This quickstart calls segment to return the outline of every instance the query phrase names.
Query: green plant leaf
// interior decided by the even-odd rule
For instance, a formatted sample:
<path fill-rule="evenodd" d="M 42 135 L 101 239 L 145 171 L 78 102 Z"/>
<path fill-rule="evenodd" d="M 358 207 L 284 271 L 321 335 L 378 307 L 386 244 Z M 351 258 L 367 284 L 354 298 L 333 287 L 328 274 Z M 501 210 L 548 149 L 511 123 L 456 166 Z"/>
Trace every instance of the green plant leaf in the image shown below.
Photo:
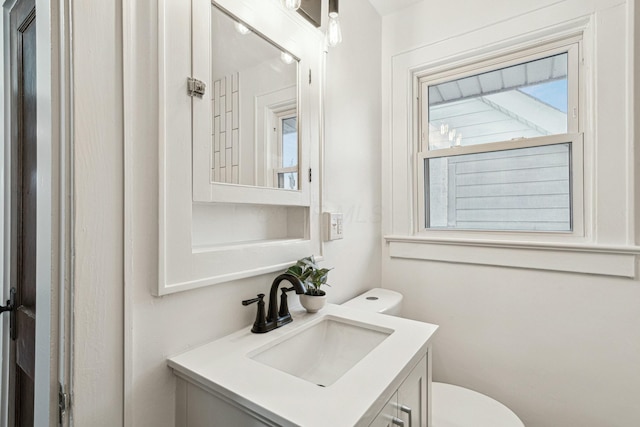
<path fill-rule="evenodd" d="M 286 272 L 287 273 L 291 274 L 299 278 L 302 276 L 303 272 L 302 267 L 298 266 L 299 265 L 295 265 L 290 267 L 289 267 Z"/>
<path fill-rule="evenodd" d="M 303 258 L 298 261 L 298 265 L 300 265 L 304 268 L 318 269 L 316 268 L 318 268 L 312 255 L 309 257 Z"/>
<path fill-rule="evenodd" d="M 326 283 L 328 274 L 331 268 L 321 268 L 316 264 L 313 256 L 309 256 L 298 260 L 295 265 L 288 268 L 286 272 L 292 274 L 304 283 L 308 294 L 313 295 L 324 294 L 319 288 L 324 285 L 330 286 Z"/>

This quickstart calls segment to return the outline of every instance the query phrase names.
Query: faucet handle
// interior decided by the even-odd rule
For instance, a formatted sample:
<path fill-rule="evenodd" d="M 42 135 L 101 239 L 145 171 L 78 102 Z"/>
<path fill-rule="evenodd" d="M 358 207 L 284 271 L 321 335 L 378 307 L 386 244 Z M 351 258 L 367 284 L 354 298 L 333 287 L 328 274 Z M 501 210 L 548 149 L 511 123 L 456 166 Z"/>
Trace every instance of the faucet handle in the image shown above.
<path fill-rule="evenodd" d="M 253 303 L 261 301 L 264 298 L 265 294 L 258 294 L 256 298 L 245 300 L 242 301 L 242 305 L 245 306 L 247 306 Z"/>
<path fill-rule="evenodd" d="M 289 310 L 288 308 L 287 297 L 286 293 L 295 290 L 295 287 L 285 288 L 281 288 L 281 292 L 282 291 L 280 299 L 280 307 L 278 313 L 279 318 L 284 318 L 282 317 L 290 316 Z"/>
<path fill-rule="evenodd" d="M 267 332 L 267 325 L 265 311 L 265 304 L 263 299 L 266 294 L 258 294 L 256 298 L 251 299 L 242 301 L 243 306 L 247 306 L 256 302 L 258 303 L 258 307 L 256 317 L 251 331 L 255 333 L 262 333 Z"/>

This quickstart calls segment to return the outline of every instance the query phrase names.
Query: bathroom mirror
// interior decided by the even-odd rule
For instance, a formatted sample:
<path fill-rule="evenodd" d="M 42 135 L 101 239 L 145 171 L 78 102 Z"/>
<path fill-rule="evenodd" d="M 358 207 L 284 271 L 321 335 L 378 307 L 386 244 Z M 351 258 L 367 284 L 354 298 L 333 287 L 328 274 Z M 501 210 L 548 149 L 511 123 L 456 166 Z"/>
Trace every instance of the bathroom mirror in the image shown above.
<path fill-rule="evenodd" d="M 215 4 L 211 4 L 211 77 L 212 125 L 210 167 L 211 183 L 234 184 L 290 190 L 299 190 L 299 170 L 298 95 L 298 58 L 265 37 L 245 23 L 220 8 Z"/>

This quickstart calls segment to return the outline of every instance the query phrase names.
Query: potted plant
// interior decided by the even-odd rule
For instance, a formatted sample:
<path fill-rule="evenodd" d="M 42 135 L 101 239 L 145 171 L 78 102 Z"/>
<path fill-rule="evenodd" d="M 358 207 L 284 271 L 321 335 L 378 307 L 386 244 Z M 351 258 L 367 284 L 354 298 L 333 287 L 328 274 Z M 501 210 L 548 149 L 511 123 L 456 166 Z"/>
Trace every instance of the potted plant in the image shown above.
<path fill-rule="evenodd" d="M 327 282 L 328 272 L 332 269 L 321 268 L 317 265 L 313 256 L 309 256 L 298 260 L 296 264 L 288 268 L 286 272 L 295 276 L 306 286 L 306 293 L 300 295 L 300 302 L 307 311 L 311 313 L 315 313 L 324 307 L 326 300 L 326 292 L 320 289 L 322 285 L 330 286 Z"/>

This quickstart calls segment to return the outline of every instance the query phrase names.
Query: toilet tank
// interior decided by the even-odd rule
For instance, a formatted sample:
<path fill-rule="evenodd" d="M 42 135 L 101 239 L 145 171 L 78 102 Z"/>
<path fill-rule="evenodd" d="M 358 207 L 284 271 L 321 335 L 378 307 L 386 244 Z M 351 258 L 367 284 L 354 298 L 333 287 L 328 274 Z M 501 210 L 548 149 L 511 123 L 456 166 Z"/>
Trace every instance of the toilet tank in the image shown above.
<path fill-rule="evenodd" d="M 403 295 L 397 292 L 391 290 L 379 288 L 374 288 L 344 303 L 343 305 L 353 308 L 371 311 L 396 316 L 401 316 Z"/>

